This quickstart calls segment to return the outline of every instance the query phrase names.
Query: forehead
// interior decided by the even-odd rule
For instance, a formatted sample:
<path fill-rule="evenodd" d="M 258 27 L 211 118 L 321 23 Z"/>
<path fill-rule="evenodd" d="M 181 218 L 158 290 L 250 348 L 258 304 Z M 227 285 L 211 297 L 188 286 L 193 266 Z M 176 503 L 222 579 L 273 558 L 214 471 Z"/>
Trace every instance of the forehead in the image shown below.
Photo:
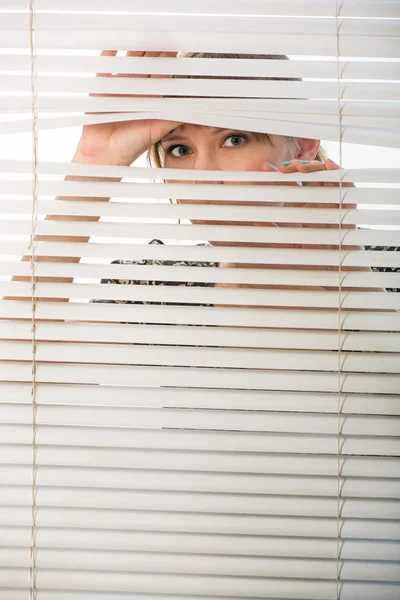
<path fill-rule="evenodd" d="M 165 136 L 161 141 L 162 142 L 170 140 L 174 138 L 181 138 L 192 134 L 211 135 L 215 135 L 221 132 L 226 131 L 226 129 L 194 124 L 190 124 L 184 123 Z"/>

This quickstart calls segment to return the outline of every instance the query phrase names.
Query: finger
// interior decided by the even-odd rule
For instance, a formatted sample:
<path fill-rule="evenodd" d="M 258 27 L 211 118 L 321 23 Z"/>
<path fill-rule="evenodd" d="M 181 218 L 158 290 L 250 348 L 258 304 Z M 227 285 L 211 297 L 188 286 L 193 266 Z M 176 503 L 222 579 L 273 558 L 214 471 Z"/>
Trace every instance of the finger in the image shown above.
<path fill-rule="evenodd" d="M 336 170 L 340 169 L 340 166 L 333 161 L 333 160 L 328 158 L 324 161 L 325 167 L 328 170 Z"/>
<path fill-rule="evenodd" d="M 126 54 L 127 57 L 142 57 L 147 53 L 144 51 L 127 51 Z"/>
<path fill-rule="evenodd" d="M 325 166 L 327 170 L 339 170 L 340 166 L 331 159 L 330 160 L 329 158 L 325 160 Z M 342 187 L 355 187 L 353 183 L 349 182 L 342 182 Z M 341 185 L 338 183 L 333 183 L 331 185 L 335 187 Z M 328 185 L 329 185 L 329 184 L 325 184 Z"/>
<path fill-rule="evenodd" d="M 290 173 L 294 173 L 298 172 L 307 174 L 308 173 L 325 170 L 325 165 L 320 161 L 314 160 L 310 161 L 295 159 L 290 161 L 285 161 L 279 164 L 278 167 L 279 171 L 286 174 Z"/>
<path fill-rule="evenodd" d="M 280 171 L 277 166 L 272 164 L 268 162 L 267 162 L 262 165 L 262 170 L 268 172 L 272 172 L 274 171 L 279 173 Z M 267 185 L 271 185 L 292 186 L 296 186 L 300 185 L 300 182 L 294 181 L 296 182 L 288 182 L 285 181 L 281 182 L 269 182 L 265 184 Z"/>
<path fill-rule="evenodd" d="M 164 52 L 148 51 L 140 52 L 132 51 L 128 51 L 126 54 L 127 57 L 135 57 L 154 58 L 167 57 L 172 58 L 177 56 L 178 52 Z M 170 75 L 150 74 L 124 74 L 122 75 L 116 75 L 119 76 L 126 77 L 145 78 L 149 78 L 153 77 L 158 78 L 166 78 Z"/>

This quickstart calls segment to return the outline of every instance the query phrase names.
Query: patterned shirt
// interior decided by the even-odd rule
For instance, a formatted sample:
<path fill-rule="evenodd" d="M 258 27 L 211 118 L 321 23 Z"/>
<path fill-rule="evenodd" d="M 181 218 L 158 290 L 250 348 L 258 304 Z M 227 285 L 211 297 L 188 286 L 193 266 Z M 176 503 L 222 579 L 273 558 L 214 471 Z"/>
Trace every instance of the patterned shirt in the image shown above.
<path fill-rule="evenodd" d="M 111 264 L 161 265 L 170 266 L 174 265 L 178 266 L 199 267 L 217 267 L 218 263 L 214 262 L 194 261 L 180 261 L 153 259 L 143 259 L 138 261 L 126 259 L 115 259 Z M 132 284 L 138 285 L 177 286 L 214 287 L 214 283 L 202 282 L 186 282 L 145 280 L 123 279 L 102 279 L 101 283 L 110 284 L 123 284 L 127 285 Z M 168 303 L 164 302 L 152 302 L 125 300 L 113 300 L 96 299 L 89 301 L 95 303 L 141 304 L 147 304 L 164 305 Z M 365 250 L 378 251 L 400 251 L 400 247 L 378 246 L 365 246 Z M 372 266 L 371 270 L 375 272 L 400 272 L 400 267 L 378 267 Z M 153 239 L 148 244 L 164 244 L 160 239 Z M 387 288 L 386 291 L 391 292 L 400 292 L 400 288 Z M 167 304 L 184 306 L 187 303 L 169 303 Z M 209 246 L 210 244 L 201 243 L 196 246 Z M 198 306 L 213 306 L 210 304 L 198 304 Z"/>

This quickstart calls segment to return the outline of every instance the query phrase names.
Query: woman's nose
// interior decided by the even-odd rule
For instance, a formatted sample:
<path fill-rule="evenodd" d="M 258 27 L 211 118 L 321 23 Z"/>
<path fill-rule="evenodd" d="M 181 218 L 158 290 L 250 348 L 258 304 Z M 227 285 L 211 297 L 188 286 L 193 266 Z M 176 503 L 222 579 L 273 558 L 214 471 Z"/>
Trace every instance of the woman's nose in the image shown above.
<path fill-rule="evenodd" d="M 205 149 L 204 149 L 197 152 L 194 157 L 194 168 L 198 170 L 219 170 L 220 168 L 218 162 L 218 157 Z"/>
<path fill-rule="evenodd" d="M 208 153 L 205 152 L 197 154 L 195 158 L 193 168 L 197 170 L 221 170 L 217 157 L 213 157 Z M 223 181 L 215 180 L 211 181 L 197 180 L 193 182 L 196 183 L 221 184 L 223 183 Z"/>

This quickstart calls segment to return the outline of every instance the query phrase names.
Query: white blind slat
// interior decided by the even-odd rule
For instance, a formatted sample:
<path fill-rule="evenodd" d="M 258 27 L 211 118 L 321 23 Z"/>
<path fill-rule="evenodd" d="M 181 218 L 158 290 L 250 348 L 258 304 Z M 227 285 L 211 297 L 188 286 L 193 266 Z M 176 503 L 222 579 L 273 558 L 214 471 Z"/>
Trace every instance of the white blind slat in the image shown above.
<path fill-rule="evenodd" d="M 260 46 L 268 54 L 285 54 L 336 56 L 337 48 L 336 35 L 304 35 L 298 34 L 288 35 L 255 33 L 257 34 L 235 32 L 234 36 L 229 33 L 220 32 L 217 37 L 207 32 L 193 32 L 189 33 L 173 30 L 169 31 L 168 39 L 163 39 L 159 32 L 122 30 L 102 32 L 101 39 L 95 31 L 76 31 L 72 40 L 70 33 L 59 30 L 40 30 L 35 34 L 35 47 L 40 50 L 56 48 L 65 49 L 101 50 L 105 47 L 120 50 L 126 50 L 130 48 L 146 48 L 150 51 L 178 52 L 247 53 L 259 53 Z M 339 44 L 340 56 L 361 58 L 373 56 L 379 58 L 400 58 L 397 36 L 397 28 L 392 34 L 383 36 L 351 35 L 340 37 Z M 7 30 L 0 33 L 0 48 L 29 48 L 29 30 Z"/>
<path fill-rule="evenodd" d="M 49 362 L 86 363 L 97 364 L 156 365 L 171 366 L 245 369 L 270 369 L 303 370 L 332 371 L 337 368 L 338 360 L 337 354 L 307 350 L 300 353 L 296 351 L 260 349 L 180 347 L 114 344 L 110 345 L 100 344 L 39 342 L 36 353 L 37 361 Z M 397 354 L 391 353 L 365 353 L 341 352 L 339 365 L 342 372 L 396 373 L 400 373 L 400 367 Z M 1 360 L 26 361 L 31 359 L 31 342 L 0 341 L 0 356 Z"/>
<path fill-rule="evenodd" d="M 294 555 L 301 557 L 328 558 L 336 559 L 337 550 L 336 539 L 300 538 L 293 537 L 281 538 L 258 536 L 242 536 L 181 534 L 173 532 L 134 532 L 87 530 L 52 529 L 39 527 L 37 533 L 37 547 L 82 549 L 105 549 L 109 551 L 170 551 L 172 545 L 179 552 L 187 554 L 215 554 L 290 557 Z M 400 544 L 383 544 L 379 541 L 349 539 L 341 541 L 342 559 L 354 558 L 360 560 L 399 560 Z M 0 529 L 5 545 L 20 546 L 29 546 L 30 528 L 22 527 L 14 529 L 5 527 Z"/>
<path fill-rule="evenodd" d="M 273 172 L 243 171 L 229 171 L 181 169 L 151 168 L 131 166 L 131 167 L 95 164 L 66 163 L 43 161 L 37 161 L 37 175 L 72 175 L 92 177 L 118 177 L 136 180 L 145 179 L 174 179 L 183 181 L 187 180 L 192 181 L 194 177 L 198 181 L 215 181 L 215 177 L 223 178 L 223 181 L 258 182 L 286 181 L 291 182 L 298 180 L 298 174 L 278 175 Z M 341 174 L 338 170 L 330 171 L 322 171 L 310 174 L 302 174 L 302 180 L 339 183 L 341 181 L 345 183 L 353 182 L 366 183 L 400 183 L 400 169 L 392 168 L 375 168 L 373 169 L 342 169 Z M 0 172 L 11 173 L 25 173 L 31 175 L 33 163 L 28 160 L 14 160 L 0 159 Z M 324 188 L 319 192 L 325 192 Z"/>
<path fill-rule="evenodd" d="M 223 430 L 223 419 L 225 415 L 228 430 L 253 430 L 273 432 L 302 433 L 319 433 L 326 435 L 335 435 L 335 424 L 333 415 L 292 414 L 267 412 L 243 414 L 238 411 L 224 414 L 225 409 L 216 412 L 203 410 L 204 414 L 198 415 L 199 408 L 156 407 L 152 408 L 130 408 L 113 406 L 111 410 L 106 407 L 62 406 L 42 404 L 37 407 L 37 424 L 63 424 L 118 427 L 123 425 L 127 427 L 173 427 L 175 422 L 177 427 L 187 429 L 216 429 Z M 368 416 L 348 415 L 341 429 L 342 435 L 374 435 L 374 427 L 380 436 L 396 436 L 399 432 L 399 420 L 392 416 Z M 1 407 L 3 423 L 29 424 L 29 405 L 4 403 Z"/>
<path fill-rule="evenodd" d="M 337 398 L 334 394 L 324 393 L 320 394 L 314 393 L 278 392 L 249 390 L 245 391 L 230 390 L 150 388 L 137 387 L 134 395 L 130 386 L 94 386 L 38 384 L 36 392 L 37 403 L 47 405 L 65 405 L 147 407 L 201 408 L 272 411 L 279 412 L 337 414 Z M 342 413 L 346 415 L 352 414 L 367 415 L 400 415 L 400 395 L 394 395 L 389 397 L 365 394 L 349 395 L 342 398 Z M 30 403 L 30 386 L 25 383 L 0 383 L 0 389 L 4 403 Z"/>
<path fill-rule="evenodd" d="M 168 554 L 131 555 L 127 553 L 102 551 L 96 552 L 96 561 L 93 560 L 93 553 L 82 551 L 75 551 L 40 548 L 37 553 L 37 563 L 42 569 L 51 568 L 62 569 L 67 565 L 72 569 L 83 569 L 111 571 L 123 569 L 129 572 L 141 570 L 147 572 L 159 571 L 172 573 L 177 572 L 178 565 L 187 573 L 231 575 L 245 575 L 251 570 L 253 576 L 278 577 L 287 572 L 292 577 L 308 576 L 317 579 L 330 579 L 335 577 L 337 563 L 332 560 L 288 559 L 265 557 L 203 556 Z M 353 580 L 361 579 L 366 580 L 395 581 L 397 564 L 383 563 L 378 564 L 372 561 L 362 561 L 351 563 L 340 561 L 340 566 L 346 579 Z M 4 567 L 27 567 L 29 563 L 26 557 L 26 548 L 8 548 L 0 549 L 0 564 Z"/>
<path fill-rule="evenodd" d="M 232 128 L 236 123 L 241 130 L 246 125 L 250 130 L 255 125 L 249 119 L 245 120 L 245 114 L 256 112 L 276 117 L 274 113 L 286 120 L 294 121 L 298 127 L 297 114 L 307 115 L 309 122 L 319 122 L 319 131 L 328 132 L 333 130 L 322 127 L 325 123 L 324 116 L 328 117 L 326 123 L 338 123 L 337 112 L 337 100 L 288 99 L 252 98 L 191 98 L 190 108 L 200 110 L 208 109 L 209 113 L 220 113 L 218 124 L 226 117 L 226 109 L 243 112 L 240 122 L 231 117 L 227 128 Z M 127 120 L 131 111 L 156 112 L 159 116 L 164 109 L 181 112 L 188 109 L 187 98 L 162 98 L 150 97 L 145 99 L 133 97 L 128 98 L 71 96 L 38 96 L 36 106 L 38 112 L 85 112 L 122 112 L 120 119 Z M 342 116 L 347 121 L 347 125 L 353 123 L 352 118 L 367 118 L 369 123 L 374 118 L 378 119 L 377 123 L 386 118 L 399 119 L 399 110 L 396 102 L 371 101 L 365 102 L 355 100 L 350 103 L 344 104 L 342 110 Z M 2 110 L 21 111 L 31 111 L 30 96 L 8 94 L 0 97 Z M 43 122 L 39 115 L 38 126 L 44 128 L 47 122 L 51 127 L 56 123 L 66 126 L 72 123 L 86 123 L 89 119 L 72 120 L 67 118 Z M 1 132 L 19 131 L 14 122 L 7 128 L 3 122 Z M 199 113 L 192 112 L 189 117 L 192 121 L 200 118 Z M 259 118 L 255 129 L 264 126 Z M 26 129 L 26 123 L 22 123 L 20 130 Z M 374 139 L 370 138 L 366 143 L 372 143 Z M 274 126 L 272 119 L 267 125 Z M 110 114 L 107 119 L 113 120 Z M 100 121 L 99 115 L 96 120 Z"/>
<path fill-rule="evenodd" d="M 185 33 L 189 31 L 202 33 L 215 30 L 221 33 L 264 33 L 280 35 L 306 34 L 310 36 L 315 34 L 331 36 L 336 35 L 337 26 L 336 19 L 326 18 L 298 19 L 287 15 L 283 17 L 266 15 L 265 11 L 255 19 L 251 16 L 239 15 L 210 16 L 199 13 L 194 20 L 192 16 L 167 13 L 161 15 L 127 14 L 121 15 L 109 13 L 107 14 L 86 14 L 58 13 L 45 14 L 38 12 L 35 16 L 35 33 L 43 31 L 80 31 L 101 33 L 106 32 L 129 31 L 136 32 L 172 31 Z M 338 24 L 341 37 L 358 36 L 391 37 L 399 34 L 399 25 L 396 19 L 372 19 L 342 18 L 338 16 Z M 29 13 L 5 13 L 2 17 L 0 31 L 29 30 Z"/>
<path fill-rule="evenodd" d="M 265 496 L 259 497 L 252 495 L 209 494 L 178 492 L 141 491 L 96 489 L 70 488 L 63 491 L 56 487 L 41 487 L 37 491 L 37 506 L 43 509 L 47 507 L 54 509 L 58 507 L 61 513 L 65 507 L 71 508 L 75 507 L 121 511 L 127 510 L 168 511 L 187 510 L 190 506 L 190 512 L 215 513 L 231 513 L 262 514 L 266 515 L 335 518 L 337 510 L 337 502 L 335 498 L 321 498 L 276 496 Z M 355 499 L 345 498 L 340 500 L 340 508 L 343 518 L 376 518 L 376 514 L 384 514 L 384 519 L 398 519 L 398 502 L 394 500 Z M 30 506 L 29 486 L 2 486 L 2 498 L 1 503 L 4 507 L 8 506 Z M 5 561 L 0 547 L 0 565 L 4 566 Z"/>
<path fill-rule="evenodd" d="M 311 249 L 271 248 L 266 249 L 256 248 L 234 247 L 191 246 L 187 245 L 172 246 L 153 244 L 130 244 L 106 242 L 102 243 L 57 242 L 37 241 L 35 249 L 35 257 L 47 257 L 51 256 L 89 258 L 103 259 L 105 263 L 116 256 L 125 258 L 132 261 L 147 259 L 240 263 L 251 262 L 256 265 L 300 265 L 337 267 L 339 258 L 339 251 L 318 249 L 318 253 Z M 347 250 L 345 255 L 342 255 L 342 270 L 345 271 L 349 267 L 398 267 L 399 261 L 397 253 L 367 250 Z M 7 261 L 13 262 L 17 269 L 15 256 L 31 256 L 28 242 L 8 241 L 0 241 L 0 252 L 3 256 L 1 263 L 1 271 L 7 268 Z"/>
<path fill-rule="evenodd" d="M 101 464 L 105 468 L 176 470 L 177 463 L 187 471 L 236 472 L 246 473 L 319 476 L 335 476 L 337 472 L 336 456 L 321 456 L 270 454 L 215 453 L 212 458 L 209 453 L 188 453 L 184 451 L 168 451 L 94 448 L 49 446 L 37 448 L 38 466 L 95 467 Z M 87 506 L 124 509 L 137 509 L 180 510 L 186 505 L 186 509 L 192 512 L 224 512 L 223 501 L 229 502 L 230 511 L 226 505 L 226 512 L 239 512 L 265 514 L 315 515 L 311 500 L 308 505 L 304 498 L 276 498 L 272 496 L 261 499 L 247 496 L 249 502 L 248 511 L 244 505 L 246 495 L 232 498 L 225 494 L 213 497 L 199 496 L 193 493 L 186 493 L 180 500 L 177 494 L 163 493 L 164 500 L 149 492 L 122 494 L 121 490 L 95 490 L 85 493 L 81 490 L 70 489 L 60 492 L 53 488 L 38 488 L 37 504 L 45 506 L 81 506 L 81 501 Z M 378 480 L 399 478 L 398 460 L 394 457 L 347 457 L 343 460 L 342 477 L 367 477 Z M 355 517 L 375 518 L 378 502 L 341 498 L 341 516 L 346 517 Z M 12 446 L 3 444 L 3 462 L 12 465 L 30 465 L 29 445 Z M 29 486 L 19 489 L 2 487 L 1 505 L 30 505 Z M 336 517 L 337 508 L 331 499 L 317 504 L 320 516 Z M 394 519 L 398 517 L 399 507 L 395 501 L 388 501 L 384 504 L 390 512 L 383 511 L 381 519 Z M 356 511 L 363 510 L 362 515 Z M 174 501 L 178 503 L 174 509 Z"/>
<path fill-rule="evenodd" d="M 123 219 L 127 218 L 152 219 L 156 220 L 169 219 L 209 219 L 246 222 L 298 223 L 302 224 L 309 223 L 343 225 L 356 225 L 360 223 L 364 225 L 395 225 L 400 226 L 400 210 L 387 210 L 383 211 L 371 209 L 366 210 L 348 209 L 339 210 L 328 208 L 298 208 L 266 206 L 252 207 L 230 205 L 222 206 L 167 204 L 144 203 L 112 202 L 108 203 L 79 201 L 79 204 L 60 200 L 54 201 L 38 200 L 37 205 L 37 214 L 40 215 L 103 216 Z M 24 215 L 29 216 L 31 207 L 29 200 L 0 200 L 0 214 Z"/>
<path fill-rule="evenodd" d="M 336 497 L 337 477 L 319 477 L 264 475 L 257 476 L 238 473 L 208 473 L 180 471 L 114 469 L 111 482 L 109 470 L 104 469 L 69 467 L 43 467 L 37 471 L 37 486 L 42 486 L 98 488 L 143 489 L 153 490 L 232 493 L 263 494 L 297 496 Z M 398 499 L 400 492 L 400 481 L 392 479 L 350 478 L 339 480 L 343 492 L 342 497 L 379 498 Z M 8 485 L 30 485 L 30 465 L 0 466 L 3 484 Z M 253 529 L 252 519 L 244 515 L 243 524 L 246 531 L 234 531 L 230 519 L 231 515 L 225 514 L 225 520 L 221 517 L 221 524 L 214 523 L 215 531 L 221 533 L 263 534 L 268 535 L 267 531 Z M 376 519 L 371 525 L 371 534 L 379 531 L 381 526 L 382 539 L 400 540 L 400 528 L 398 523 Z M 310 537 L 337 537 L 334 528 L 336 518 L 327 523 L 316 523 Z M 374 539 L 375 535 L 368 536 L 368 529 L 355 518 L 348 526 L 346 537 Z M 271 535 L 302 536 L 307 537 L 306 523 L 311 520 L 306 518 L 299 525 L 298 533 L 291 534 L 287 528 L 290 521 L 296 521 L 288 518 L 282 524 L 282 530 Z M 137 528 L 156 531 L 170 529 L 156 523 L 156 517 L 151 525 L 151 514 L 148 514 L 149 523 L 137 522 Z M 169 515 L 175 523 L 185 521 L 185 515 L 178 511 Z M 63 527 L 62 523 L 54 521 L 50 523 L 41 522 L 41 526 Z M 5 509 L 1 509 L 2 525 L 7 525 Z M 16 511 L 16 516 L 25 514 L 25 518 L 29 519 L 29 510 L 24 513 Z M 209 524 L 217 520 L 217 515 L 212 515 L 208 520 Z M 201 520 L 202 515 L 193 514 L 193 520 Z M 61 515 L 54 511 L 54 519 L 61 519 Z M 75 528 L 86 529 L 83 522 Z M 27 522 L 19 522 L 21 527 Z M 351 535 L 352 530 L 358 534 Z M 70 511 L 72 519 L 74 511 Z M 162 513 L 157 518 L 162 519 Z"/>
<path fill-rule="evenodd" d="M 181 449 L 190 450 L 249 452 L 289 453 L 294 455 L 301 454 L 332 455 L 337 457 L 337 435 L 319 436 L 317 446 L 315 435 L 306 434 L 302 436 L 269 432 L 268 436 L 261 432 L 215 431 L 164 429 L 156 430 L 135 428 L 133 436 L 131 428 L 90 427 L 84 426 L 41 425 L 36 429 L 37 445 L 62 445 L 70 447 L 79 446 L 85 447 L 98 446 L 106 448 L 142 448 L 155 449 L 159 448 L 171 450 Z M 400 456 L 400 440 L 394 437 L 360 436 L 348 436 L 342 439 L 341 457 L 366 455 L 395 457 Z M 4 443 L 17 444 L 31 444 L 31 425 L 3 424 L 0 427 Z"/>
<path fill-rule="evenodd" d="M 38 196 L 51 196 L 56 195 L 78 197 L 104 197 L 161 199 L 170 196 L 178 198 L 184 195 L 186 199 L 205 200 L 248 201 L 250 193 L 254 202 L 274 202 L 333 203 L 338 203 L 338 187 L 315 187 L 305 190 L 292 184 L 300 178 L 296 176 L 287 179 L 291 185 L 279 187 L 272 185 L 268 187 L 268 201 L 266 195 L 266 189 L 260 186 L 225 184 L 206 184 L 169 183 L 167 187 L 160 183 L 148 183 L 124 182 L 120 183 L 87 181 L 39 182 L 37 188 Z M 343 200 L 343 205 L 356 203 L 369 204 L 397 204 L 399 200 L 399 194 L 397 189 L 383 188 L 377 193 L 376 188 L 352 188 L 346 189 Z M 2 181 L 0 185 L 0 195 L 21 195 L 30 196 L 30 183 L 22 181 Z M 268 182 L 280 181 L 277 175 L 263 173 L 259 180 Z M 313 173 L 307 181 L 320 181 Z M 173 171 L 166 175 L 174 178 Z M 223 177 L 219 171 L 220 182 L 223 182 Z M 333 182 L 338 180 L 338 175 L 334 176 Z M 214 177 L 218 176 L 216 171 Z"/>
<path fill-rule="evenodd" d="M 148 367 L 107 365 L 107 369 L 102 365 L 94 365 L 50 364 L 42 363 L 37 366 L 37 383 L 74 383 L 145 386 L 175 386 L 207 388 L 265 389 L 278 390 L 282 388 L 282 377 L 284 372 L 286 391 L 337 392 L 337 373 L 314 372 L 312 377 L 305 371 L 248 371 L 245 377 L 241 369 L 204 368 L 200 369 L 185 367 Z M 342 385 L 342 393 L 361 393 L 398 394 L 399 384 L 399 376 L 395 374 L 383 374 L 347 373 Z M 31 363 L 3 362 L 0 366 L 0 381 L 31 381 Z"/>
<path fill-rule="evenodd" d="M 224 269 L 222 275 L 219 269 L 205 267 L 199 274 L 197 267 L 151 267 L 128 265 L 113 265 L 107 266 L 99 265 L 67 264 L 59 265 L 52 263 L 39 263 L 36 267 L 35 272 L 38 277 L 61 277 L 94 278 L 103 277 L 116 279 L 144 281 L 148 279 L 169 282 L 180 282 L 186 280 L 201 282 L 247 285 L 266 285 L 338 287 L 338 274 L 330 271 L 324 271 L 261 269 L 256 270 L 236 269 Z M 340 277 L 342 288 L 400 288 L 400 274 L 392 273 L 359 273 L 342 271 Z M 0 271 L 3 277 L 13 275 L 30 276 L 30 264 L 1 264 Z"/>
<path fill-rule="evenodd" d="M 309 350 L 337 350 L 337 335 L 335 331 L 324 331 L 288 330 L 255 328 L 235 328 L 221 327 L 217 335 L 214 327 L 202 327 L 194 329 L 189 326 L 152 326 L 103 323 L 90 324 L 86 323 L 40 323 L 36 324 L 36 340 L 40 341 L 75 342 L 103 342 L 125 344 L 157 344 L 195 346 L 215 346 L 216 340 L 220 347 L 226 346 L 262 348 L 287 348 Z M 400 352 L 400 341 L 394 333 L 362 332 L 343 332 L 341 343 L 341 351 Z M 10 340 L 29 340 L 31 336 L 31 327 L 29 322 L 0 320 L 0 338 Z"/>
<path fill-rule="evenodd" d="M 102 56 L 98 57 L 88 56 L 65 56 L 59 55 L 47 56 L 37 55 L 35 63 L 37 73 L 45 72 L 102 73 L 136 74 L 183 75 L 196 75 L 234 77 L 248 77 L 250 71 L 252 77 L 283 77 L 337 79 L 338 72 L 336 63 L 322 59 L 309 61 L 305 60 L 287 61 L 268 59 L 260 59 L 256 61 L 249 59 L 220 59 L 172 58 L 128 57 L 118 56 L 112 57 Z M 398 64 L 382 61 L 366 62 L 340 59 L 339 70 L 340 79 L 390 80 L 395 81 L 400 80 L 400 68 Z M 7 56 L 0 55 L 0 71 L 30 71 L 30 60 L 28 56 L 9 53 Z"/>
<path fill-rule="evenodd" d="M 109 285 L 54 283 L 37 283 L 34 297 L 51 298 L 61 298 L 117 300 L 142 301 L 148 302 L 203 303 L 227 304 L 232 306 L 263 307 L 269 306 L 274 307 L 336 308 L 337 291 L 330 291 L 318 290 L 318 294 L 311 290 L 241 289 L 239 293 L 236 288 L 214 288 L 208 289 L 185 286 L 183 291 L 174 289 L 178 286 L 157 286 L 123 285 L 119 286 Z M 400 306 L 400 299 L 394 294 L 380 292 L 348 291 L 343 302 L 343 309 L 399 310 Z M 28 283 L 15 282 L 0 282 L 0 291 L 1 295 L 25 298 L 31 296 L 31 289 Z"/>
<path fill-rule="evenodd" d="M 111 78 L 89 78 L 80 77 L 75 79 L 58 76 L 51 77 L 37 76 L 37 93 L 44 93 L 53 92 L 119 94 L 178 95 L 182 96 L 235 97 L 243 95 L 243 80 L 227 81 L 223 79 L 203 80 L 190 80 L 190 90 L 185 79 L 167 79 L 148 78 L 140 79 L 127 77 Z M 333 99 L 338 97 L 338 82 L 270 81 L 254 81 L 248 80 L 246 84 L 246 98 L 256 98 L 264 96 L 275 98 L 309 97 L 325 99 Z M 344 100 L 353 99 L 376 100 L 376 83 L 349 83 L 345 82 L 340 87 L 340 97 Z M 9 92 L 28 92 L 30 88 L 30 77 L 25 75 L 11 76 L 0 76 L 0 83 L 3 89 Z M 383 101 L 400 101 L 400 92 L 398 84 L 380 83 L 380 96 Z"/>
<path fill-rule="evenodd" d="M 232 577 L 225 578 L 216 576 L 209 579 L 195 575 L 143 574 L 123 574 L 97 573 L 94 578 L 93 573 L 60 571 L 42 569 L 37 579 L 37 584 L 41 589 L 54 590 L 62 582 L 62 589 L 80 593 L 85 597 L 85 592 L 92 591 L 118 593 L 122 592 L 129 593 L 137 592 L 158 594 L 154 596 L 149 596 L 149 600 L 159 600 L 163 593 L 169 594 L 172 600 L 179 600 L 179 595 L 183 594 L 189 598 L 197 598 L 190 593 L 195 589 L 205 593 L 212 600 L 218 600 L 218 595 L 233 598 L 244 598 L 243 593 L 255 598 L 264 591 L 267 584 L 270 591 L 270 598 L 274 600 L 287 598 L 290 593 L 294 599 L 307 600 L 312 595 L 323 600 L 329 600 L 335 592 L 336 586 L 336 581 L 316 581 L 275 579 L 257 578 L 248 578 Z M 373 600 L 378 596 L 382 595 L 389 600 L 397 600 L 394 588 L 391 584 L 379 583 L 368 584 L 356 582 L 345 582 L 342 586 L 344 600 L 350 600 L 358 595 L 368 600 Z M 25 587 L 28 591 L 29 587 L 24 569 L 13 569 L 9 576 L 13 587 Z M 295 595 L 290 591 L 293 587 L 297 590 Z M 0 569 L 0 576 L 4 576 L 4 571 Z"/>
<path fill-rule="evenodd" d="M 249 0 L 244 7 L 242 0 L 219 0 L 218 5 L 210 0 L 192 0 L 189 6 L 185 0 L 175 0 L 173 10 L 168 12 L 191 14 L 222 14 L 251 15 L 258 16 L 267 14 L 272 15 L 291 14 L 299 16 L 335 16 L 337 11 L 335 0 L 326 0 L 322 3 L 316 0 L 305 2 L 301 0 L 282 0 L 278 7 L 274 1 L 268 0 Z M 339 8 L 340 16 L 383 17 L 400 17 L 400 11 L 396 0 L 370 0 L 361 7 L 358 0 L 343 0 Z M 60 10 L 111 11 L 109 3 L 105 0 L 96 0 L 95 7 L 91 1 L 73 0 L 36 0 L 36 7 L 38 11 L 50 9 L 54 11 Z M 115 0 L 112 6 L 112 11 L 143 13 L 143 6 L 140 0 Z M 151 4 L 145 8 L 147 14 L 153 14 L 165 13 L 165 3 L 161 0 L 152 0 Z M 24 0 L 2 0 L 2 9 L 27 9 Z"/>
<path fill-rule="evenodd" d="M 321 123 L 306 123 L 302 120 L 285 122 L 277 120 L 246 118 L 242 114 L 225 116 L 220 114 L 184 112 L 172 110 L 166 110 L 161 112 L 147 113 L 125 113 L 114 115 L 87 115 L 78 117 L 44 118 L 38 117 L 37 131 L 49 129 L 113 122 L 141 120 L 151 118 L 165 120 L 192 122 L 199 125 L 228 128 L 235 126 L 240 129 L 262 133 L 288 136 L 291 134 L 297 137 L 313 136 L 315 138 L 321 138 L 331 141 L 370 144 L 378 146 L 396 147 L 400 145 L 400 134 L 398 129 L 381 129 L 369 127 L 367 128 L 354 126 L 346 127 L 341 135 L 336 125 Z M 28 121 L 18 121 L 1 124 L 0 135 L 22 133 L 30 130 Z M 64 112 L 68 109 L 64 108 Z"/>
<path fill-rule="evenodd" d="M 270 309 L 266 311 L 255 311 L 251 309 L 230 307 L 221 308 L 217 307 L 212 308 L 192 306 L 173 307 L 175 306 L 98 304 L 42 302 L 38 303 L 37 320 L 62 319 L 70 319 L 78 321 L 106 321 L 111 322 L 130 321 L 134 323 L 210 325 L 253 327 L 269 327 L 319 329 L 328 329 L 337 330 L 339 320 L 335 311 L 311 310 Z M 379 312 L 365 311 L 355 312 L 342 310 L 340 323 L 342 330 L 359 330 L 396 331 L 400 330 L 400 315 L 392 312 Z M 25 301 L 0 301 L 2 318 L 29 319 L 31 304 Z"/>
<path fill-rule="evenodd" d="M 399 235 L 397 231 L 390 230 L 344 229 L 339 234 L 338 229 L 314 228 L 243 226 L 167 224 L 161 223 L 141 223 L 93 222 L 49 221 L 37 221 L 36 230 L 36 235 L 71 236 L 89 236 L 132 239 L 137 238 L 158 238 L 180 240 L 184 241 L 204 239 L 223 242 L 271 243 L 294 244 L 315 244 L 339 246 L 339 242 L 347 246 L 372 245 L 397 245 Z M 0 220 L 0 235 L 30 235 L 30 222 L 11 220 L 6 222 Z"/>

